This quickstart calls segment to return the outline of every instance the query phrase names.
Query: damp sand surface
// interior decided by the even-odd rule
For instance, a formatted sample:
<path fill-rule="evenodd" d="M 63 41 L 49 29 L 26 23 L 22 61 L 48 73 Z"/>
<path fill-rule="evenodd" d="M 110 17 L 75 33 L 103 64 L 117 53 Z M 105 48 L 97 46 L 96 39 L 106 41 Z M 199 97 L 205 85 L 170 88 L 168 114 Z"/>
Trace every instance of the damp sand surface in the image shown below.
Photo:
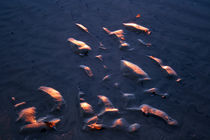
<path fill-rule="evenodd" d="M 204 140 L 209 139 L 210 119 L 210 107 L 209 103 L 210 97 L 210 66 L 209 62 L 210 56 L 209 42 L 210 34 L 210 2 L 207 0 L 187 0 L 183 1 L 179 0 L 170 1 L 164 0 L 159 1 L 153 0 L 143 1 L 139 0 L 31 0 L 0 0 L 0 100 L 1 104 L 0 109 L 0 139 L 4 140 L 23 139 L 82 140 L 114 140 L 118 139 L 123 140 L 137 140 L 141 139 L 150 140 L 174 140 L 178 139 L 183 140 L 189 139 L 196 140 Z M 78 86 L 85 94 L 85 100 L 93 107 L 95 112 L 100 112 L 102 107 L 98 105 L 98 99 L 97 95 L 103 95 L 108 97 L 112 102 L 113 106 L 120 110 L 121 114 L 115 117 L 110 117 L 105 121 L 111 123 L 116 119 L 121 117 L 131 124 L 138 123 L 142 126 L 136 133 L 129 133 L 117 130 L 85 131 L 82 130 L 83 122 L 84 118 L 81 117 L 78 96 Z M 41 86 L 47 86 L 52 87 L 59 91 L 65 100 L 65 107 L 57 115 L 61 120 L 57 126 L 57 131 L 49 131 L 41 133 L 34 133 L 25 135 L 19 133 L 20 128 L 25 124 L 22 122 L 16 122 L 19 113 L 22 109 L 30 107 L 36 107 L 36 118 L 40 118 L 49 114 L 51 109 L 54 105 L 54 101 L 47 95 L 42 93 L 37 89 Z M 139 106 L 142 104 L 148 104 L 162 110 L 178 121 L 178 126 L 174 127 L 168 126 L 162 119 L 152 116 L 147 117 L 140 112 L 130 112 L 123 110 L 123 107 L 121 98 L 122 92 L 135 94 L 136 100 L 132 104 Z M 142 85 L 133 80 L 123 76 L 120 70 L 120 60 L 127 60 L 136 64 L 142 68 L 153 79 Z M 74 53 L 67 40 L 70 37 L 83 41 L 92 47 L 92 51 L 88 55 L 82 57 Z M 122 50 L 119 49 L 119 41 L 103 31 L 102 27 L 106 27 L 112 31 L 123 29 L 125 33 L 125 40 L 130 44 L 130 48 L 134 48 L 134 51 Z M 154 56 L 161 59 L 165 65 L 171 66 L 182 80 L 179 84 L 173 79 L 169 79 L 164 71 L 155 63 L 145 55 Z M 129 22 L 135 22 L 150 29 L 151 34 L 137 33 L 126 29 L 122 23 L 127 23 Z M 150 96 L 153 94 L 146 94 L 142 91 L 153 87 L 158 88 L 160 92 L 169 94 L 169 98 L 163 99 L 157 96 Z M 88 65 L 95 76 L 89 78 L 84 71 L 79 68 L 79 65 Z M 89 33 L 83 31 L 74 24 L 79 23 L 88 28 Z M 153 45 L 149 47 L 146 47 L 138 42 L 139 38 Z M 10 97 L 15 97 L 15 103 L 27 102 L 15 108 Z M 98 61 L 95 57 L 97 55 L 103 55 L 103 62 Z M 102 81 L 103 77 L 111 74 L 111 78 L 106 81 Z M 102 42 L 106 50 L 99 49 L 99 42 Z M 141 18 L 136 18 L 137 13 L 141 15 Z M 118 83 L 117 89 L 113 84 Z M 104 69 L 103 65 L 108 68 Z"/>

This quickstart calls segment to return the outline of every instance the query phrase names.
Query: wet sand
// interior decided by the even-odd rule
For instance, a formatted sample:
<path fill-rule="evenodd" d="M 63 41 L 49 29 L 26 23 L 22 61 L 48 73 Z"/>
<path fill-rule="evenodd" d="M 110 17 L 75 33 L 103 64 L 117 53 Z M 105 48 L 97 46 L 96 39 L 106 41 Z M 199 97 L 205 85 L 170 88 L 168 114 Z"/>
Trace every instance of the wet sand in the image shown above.
<path fill-rule="evenodd" d="M 171 1 L 163 0 L 159 1 L 151 0 L 144 1 L 132 0 L 45 0 L 35 0 L 31 1 L 27 0 L 1 0 L 0 5 L 0 99 L 1 104 L 0 109 L 0 139 L 5 140 L 12 139 L 52 139 L 93 140 L 91 139 L 102 140 L 137 140 L 141 139 L 148 140 L 173 140 L 177 139 L 184 140 L 188 139 L 197 140 L 206 140 L 210 138 L 209 130 L 210 128 L 210 104 L 209 106 L 210 96 L 209 92 L 210 74 L 209 54 L 210 22 L 210 2 L 207 0 L 198 1 L 194 0 L 183 1 L 179 0 Z M 149 104 L 166 112 L 178 121 L 179 125 L 175 127 L 169 126 L 161 119 L 154 117 L 146 117 L 140 112 L 133 112 L 125 111 L 119 116 L 124 118 L 130 123 L 138 123 L 142 126 L 136 133 L 129 133 L 119 130 L 83 131 L 78 99 L 78 85 L 86 94 L 86 100 L 98 113 L 100 110 L 97 95 L 105 95 L 111 100 L 114 106 L 122 110 L 121 92 L 135 93 L 136 97 L 136 105 Z M 57 131 L 48 131 L 44 133 L 33 133 L 25 135 L 18 132 L 23 123 L 21 122 L 15 122 L 21 109 L 33 106 L 37 107 L 37 117 L 41 117 L 47 115 L 53 105 L 51 98 L 42 93 L 37 89 L 41 86 L 47 86 L 52 87 L 60 92 L 65 100 L 66 104 L 65 108 L 58 114 L 61 118 L 61 122 L 57 125 Z M 152 80 L 143 85 L 138 84 L 134 81 L 122 76 L 120 69 L 120 62 L 121 58 L 136 63 L 151 76 Z M 124 29 L 126 40 L 135 51 L 120 50 L 118 41 L 103 31 L 102 27 L 106 27 L 112 31 L 120 29 Z M 92 50 L 88 56 L 81 57 L 74 53 L 67 40 L 70 37 L 83 41 L 91 46 Z M 151 55 L 156 57 L 162 59 L 163 63 L 172 67 L 183 81 L 179 83 L 172 79 L 168 79 L 165 72 L 145 55 Z M 126 29 L 122 24 L 126 22 L 135 22 L 151 29 L 152 34 L 148 36 L 144 33 L 136 33 Z M 156 87 L 162 92 L 166 92 L 170 95 L 167 99 L 162 99 L 158 96 L 152 96 L 143 92 L 144 90 L 152 87 Z M 94 38 L 76 27 L 74 23 L 80 23 L 86 26 L 91 34 L 99 41 L 103 43 L 107 50 L 98 49 L 99 45 Z M 79 65 L 87 65 L 91 68 L 94 75 L 92 78 L 88 77 L 84 71 L 79 68 Z M 14 108 L 11 97 L 15 97 L 18 102 L 27 102 L 18 108 Z M 137 41 L 138 38 L 151 43 L 152 47 L 145 47 Z M 110 80 L 102 82 L 102 78 L 108 74 L 112 74 Z M 103 55 L 103 62 L 101 62 L 94 57 L 99 54 Z M 120 83 L 119 89 L 112 86 L 116 82 Z M 140 12 L 141 17 L 137 19 L 134 17 Z M 103 64 L 107 65 L 108 69 L 103 69 Z"/>

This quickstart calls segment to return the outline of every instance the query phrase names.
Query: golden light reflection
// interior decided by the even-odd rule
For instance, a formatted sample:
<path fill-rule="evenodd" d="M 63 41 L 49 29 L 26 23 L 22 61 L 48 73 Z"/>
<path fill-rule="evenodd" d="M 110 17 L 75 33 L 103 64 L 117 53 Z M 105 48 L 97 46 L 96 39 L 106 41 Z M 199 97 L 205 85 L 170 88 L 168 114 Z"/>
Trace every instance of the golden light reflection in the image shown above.
<path fill-rule="evenodd" d="M 85 101 L 85 99 L 84 98 L 80 98 L 80 101 Z"/>
<path fill-rule="evenodd" d="M 127 27 L 131 27 L 138 30 L 146 32 L 148 35 L 151 34 L 151 31 L 147 28 L 143 26 L 139 25 L 135 23 L 123 23 L 123 25 Z"/>
<path fill-rule="evenodd" d="M 164 69 L 167 73 L 168 75 L 173 76 L 178 76 L 176 72 L 175 73 L 175 69 L 174 71 L 170 66 L 165 66 L 162 64 L 162 60 L 156 57 L 152 56 L 147 56 L 156 62 L 159 64 L 157 65 L 160 65 L 162 69 Z M 180 82 L 181 80 L 181 78 L 177 78 L 176 81 L 176 82 Z"/>
<path fill-rule="evenodd" d="M 61 93 L 56 90 L 50 87 L 42 86 L 38 88 L 40 89 L 38 90 L 41 90 L 48 94 L 57 101 L 60 102 L 64 101 L 63 100 L 63 98 L 61 94 L 59 94 Z"/>
<path fill-rule="evenodd" d="M 111 102 L 108 98 L 108 97 L 102 95 L 98 95 L 98 98 L 104 103 L 105 107 L 109 108 L 113 108 L 113 106 Z"/>
<path fill-rule="evenodd" d="M 151 88 L 143 91 L 146 93 L 151 93 L 155 95 L 157 95 L 163 98 L 166 98 L 168 95 L 168 93 L 160 93 L 157 88 Z"/>
<path fill-rule="evenodd" d="M 110 35 L 114 35 L 120 39 L 123 40 L 125 40 L 124 35 L 124 31 L 122 29 L 114 31 L 109 31 L 107 28 L 103 27 L 104 32 L 105 31 Z"/>
<path fill-rule="evenodd" d="M 126 48 L 126 47 L 130 46 L 127 42 L 123 41 L 120 40 L 120 49 Z"/>
<path fill-rule="evenodd" d="M 77 26 L 86 32 L 89 32 L 87 28 L 81 24 L 77 23 L 75 23 Z"/>
<path fill-rule="evenodd" d="M 107 29 L 108 28 L 103 27 L 103 30 L 109 34 L 112 32 Z"/>
<path fill-rule="evenodd" d="M 90 129 L 95 130 L 100 130 L 104 127 L 103 126 L 102 124 L 92 123 L 94 124 L 87 125 Z"/>
<path fill-rule="evenodd" d="M 26 102 L 20 102 L 22 103 L 18 103 L 13 106 L 16 108 L 22 105 L 26 104 Z"/>
<path fill-rule="evenodd" d="M 94 122 L 94 123 L 98 121 L 98 116 L 94 116 L 92 117 L 87 119 L 86 122 L 87 123 Z"/>
<path fill-rule="evenodd" d="M 113 106 L 111 102 L 107 97 L 102 95 L 98 95 L 98 98 L 102 101 L 105 106 L 104 110 L 103 110 L 97 115 L 100 116 L 106 113 L 107 112 L 119 112 L 119 110 Z"/>
<path fill-rule="evenodd" d="M 96 55 L 95 57 L 101 61 L 103 61 L 102 55 Z"/>
<path fill-rule="evenodd" d="M 144 91 L 144 92 L 155 93 L 157 92 L 157 88 L 151 88 L 149 89 Z"/>
<path fill-rule="evenodd" d="M 120 111 L 116 108 L 110 108 L 106 107 L 105 110 L 105 112 L 117 112 Z"/>
<path fill-rule="evenodd" d="M 91 71 L 90 67 L 84 65 L 80 65 L 80 68 L 84 69 L 88 76 L 91 77 L 93 76 L 92 69 Z"/>
<path fill-rule="evenodd" d="M 46 122 L 36 122 L 29 124 L 23 126 L 20 130 L 20 132 L 25 132 L 29 131 L 27 132 L 32 131 L 42 131 L 43 129 L 47 129 L 45 130 L 49 129 L 54 128 L 59 121 L 60 123 L 60 119 L 53 119 L 53 120 Z"/>
<path fill-rule="evenodd" d="M 92 50 L 90 46 L 89 46 L 85 43 L 81 41 L 77 40 L 73 38 L 68 38 L 68 41 L 78 46 L 78 49 L 81 50 L 85 49 L 88 50 Z"/>
<path fill-rule="evenodd" d="M 140 110 L 144 113 L 147 114 L 151 114 L 159 117 L 166 121 L 169 125 L 177 125 L 177 121 L 173 119 L 167 114 L 163 111 L 152 107 L 148 105 L 144 104 L 140 106 Z"/>
<path fill-rule="evenodd" d="M 106 80 L 110 79 L 111 75 L 108 75 L 104 76 L 102 80 L 104 80 L 102 81 Z"/>
<path fill-rule="evenodd" d="M 45 122 L 46 124 L 49 128 L 53 128 L 56 124 L 60 122 L 60 119 L 56 118 L 57 119 L 54 119 L 48 122 Z"/>
<path fill-rule="evenodd" d="M 123 33 L 124 35 L 124 31 L 120 29 L 121 30 L 117 30 L 110 33 L 110 35 L 114 34 L 115 35 L 122 40 L 125 40 Z"/>
<path fill-rule="evenodd" d="M 21 129 L 21 131 L 26 131 L 28 129 L 35 128 L 39 129 L 37 128 L 42 128 L 46 127 L 46 123 L 42 122 L 37 122 L 29 124 L 23 126 Z"/>
<path fill-rule="evenodd" d="M 94 112 L 91 105 L 86 102 L 82 102 L 81 104 L 80 102 L 80 107 L 85 111 L 83 112 L 89 113 L 93 113 Z"/>
<path fill-rule="evenodd" d="M 36 113 L 36 108 L 34 107 L 31 107 L 23 109 L 20 113 L 19 111 L 19 116 L 16 121 L 18 121 L 22 119 L 23 119 L 27 122 L 32 123 L 36 123 L 37 122 L 36 119 L 35 115 Z"/>
<path fill-rule="evenodd" d="M 160 65 L 162 65 L 162 60 L 156 57 L 152 56 L 147 56 L 156 62 Z"/>
<path fill-rule="evenodd" d="M 138 66 L 137 65 L 125 60 L 121 60 L 121 67 L 127 67 L 137 74 L 147 77 L 148 77 L 148 74 L 145 72 Z"/>
<path fill-rule="evenodd" d="M 166 72 L 170 75 L 178 76 L 177 75 L 177 73 L 169 66 L 161 66 L 165 71 L 166 69 Z"/>
<path fill-rule="evenodd" d="M 175 81 L 178 82 L 179 82 L 183 79 L 179 78 Z"/>

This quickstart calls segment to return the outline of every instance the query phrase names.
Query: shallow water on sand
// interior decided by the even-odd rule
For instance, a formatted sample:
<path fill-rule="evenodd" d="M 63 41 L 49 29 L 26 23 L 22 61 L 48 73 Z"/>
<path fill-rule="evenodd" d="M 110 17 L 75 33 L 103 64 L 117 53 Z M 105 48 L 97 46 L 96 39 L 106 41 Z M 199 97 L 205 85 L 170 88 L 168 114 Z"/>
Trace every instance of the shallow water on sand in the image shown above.
<path fill-rule="evenodd" d="M 165 139 L 169 140 L 174 139 L 208 139 L 210 136 L 209 132 L 210 126 L 209 86 L 210 80 L 209 48 L 210 28 L 210 2 L 207 0 L 191 0 L 183 1 L 179 0 L 173 1 L 162 0 L 158 1 L 154 0 L 141 1 L 135 0 L 74 0 L 36 0 L 32 1 L 24 0 L 15 0 L 5 1 L 1 0 L 0 5 L 0 98 L 0 139 L 6 140 L 9 139 L 68 139 L 79 140 L 104 139 L 114 140 L 119 139 L 126 140 L 130 139 L 137 140 L 137 139 L 154 140 Z M 86 94 L 86 100 L 99 112 L 98 100 L 97 95 L 101 94 L 107 96 L 117 108 L 122 109 L 121 92 L 135 93 L 137 100 L 135 105 L 148 104 L 161 109 L 169 114 L 180 123 L 177 127 L 168 126 L 164 121 L 155 117 L 145 117 L 142 113 L 132 112 L 125 112 L 119 117 L 123 117 L 130 123 L 137 123 L 141 124 L 141 128 L 135 133 L 130 134 L 122 131 L 114 130 L 91 131 L 85 132 L 81 129 L 83 120 L 80 116 L 80 112 L 78 98 L 78 85 Z M 27 135 L 19 134 L 19 130 L 23 123 L 14 121 L 18 118 L 17 113 L 24 108 L 34 106 L 37 108 L 37 117 L 41 117 L 47 115 L 53 103 L 49 97 L 41 93 L 37 90 L 41 86 L 50 86 L 61 92 L 66 103 L 65 108 L 58 114 L 61 118 L 61 122 L 57 125 L 57 131 L 52 131 Z M 120 59 L 125 59 L 137 64 L 149 74 L 153 80 L 143 85 L 138 85 L 134 81 L 122 76 L 120 69 Z M 103 31 L 101 27 L 106 27 L 112 30 L 123 29 L 126 33 L 125 37 L 127 41 L 136 51 L 123 51 L 119 50 L 119 43 Z M 173 80 L 167 78 L 165 73 L 153 62 L 145 55 L 151 55 L 162 59 L 163 63 L 172 67 L 182 79 L 182 83 L 177 83 Z M 69 37 L 84 41 L 92 47 L 92 51 L 88 56 L 82 57 L 75 54 L 67 42 Z M 149 36 L 143 33 L 138 34 L 125 29 L 122 24 L 124 22 L 132 22 L 132 21 L 150 28 L 153 33 Z M 144 89 L 152 88 L 157 87 L 160 91 L 169 93 L 169 98 L 163 100 L 158 96 L 153 96 L 143 93 Z M 102 50 L 98 49 L 98 44 L 93 37 L 82 31 L 75 26 L 76 21 L 86 26 L 89 30 L 98 40 L 102 41 L 107 50 Z M 89 78 L 79 67 L 79 65 L 87 65 L 91 67 L 94 75 L 94 78 Z M 11 97 L 15 97 L 18 103 L 24 101 L 27 103 L 18 108 L 13 108 Z M 140 44 L 137 40 L 139 38 L 147 42 L 153 43 L 151 47 L 146 47 Z M 110 80 L 101 82 L 103 77 L 108 74 L 112 74 Z M 104 61 L 102 63 L 94 57 L 102 53 Z M 119 89 L 112 86 L 116 82 L 120 83 Z M 134 18 L 139 12 L 142 16 L 138 19 Z M 106 65 L 108 69 L 104 69 L 102 64 Z"/>

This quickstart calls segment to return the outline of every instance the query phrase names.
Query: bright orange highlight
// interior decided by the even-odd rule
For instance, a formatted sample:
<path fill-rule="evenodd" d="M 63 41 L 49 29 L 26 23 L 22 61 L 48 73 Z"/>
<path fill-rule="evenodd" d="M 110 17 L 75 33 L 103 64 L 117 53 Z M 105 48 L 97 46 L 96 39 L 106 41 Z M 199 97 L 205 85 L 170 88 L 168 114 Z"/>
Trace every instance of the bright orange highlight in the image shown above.
<path fill-rule="evenodd" d="M 152 33 L 151 32 L 149 29 L 143 26 L 139 25 L 135 23 L 123 23 L 123 25 L 127 27 L 131 27 L 138 30 L 146 32 L 148 34 Z"/>
<path fill-rule="evenodd" d="M 77 26 L 86 32 L 88 32 L 88 30 L 85 26 L 81 25 L 83 24 L 75 23 Z"/>
<path fill-rule="evenodd" d="M 80 102 L 80 107 L 87 113 L 93 113 L 93 110 L 91 105 L 86 102 L 82 102 L 81 104 Z"/>
<path fill-rule="evenodd" d="M 138 14 L 137 13 L 136 18 L 140 18 L 141 16 L 142 15 Z"/>
<path fill-rule="evenodd" d="M 41 90 L 47 93 L 48 94 L 57 101 L 59 102 L 63 101 L 63 98 L 61 94 L 59 94 L 61 93 L 56 90 L 50 87 L 49 87 L 42 86 L 38 89 Z"/>
<path fill-rule="evenodd" d="M 168 74 L 171 75 L 177 76 L 177 73 L 169 66 L 160 66 L 164 69 L 165 69 Z"/>
<path fill-rule="evenodd" d="M 140 110 L 146 114 L 151 114 L 159 117 L 163 119 L 170 125 L 177 125 L 177 121 L 173 119 L 167 114 L 161 110 L 157 109 L 145 104 L 144 104 L 140 106 Z"/>
<path fill-rule="evenodd" d="M 20 106 L 26 104 L 26 102 L 22 102 L 14 105 L 15 108 Z"/>
<path fill-rule="evenodd" d="M 103 126 L 102 124 L 92 123 L 94 124 L 87 125 L 88 127 L 94 130 L 95 129 L 96 130 L 100 130 L 104 127 Z"/>
<path fill-rule="evenodd" d="M 85 43 L 81 41 L 77 40 L 73 38 L 69 38 L 68 41 L 80 47 L 77 49 L 81 50 L 85 49 L 90 50 L 92 50 L 90 46 L 89 46 Z"/>
<path fill-rule="evenodd" d="M 23 109 L 19 114 L 19 118 L 18 116 L 17 121 L 21 120 L 22 119 L 23 119 L 27 122 L 34 123 L 38 122 L 36 120 L 35 113 L 36 115 L 36 108 L 34 107 L 30 107 L 25 109 Z"/>
<path fill-rule="evenodd" d="M 92 69 L 91 71 L 90 67 L 84 65 L 80 65 L 80 68 L 84 69 L 88 76 L 91 77 L 93 76 Z"/>
<path fill-rule="evenodd" d="M 143 75 L 146 77 L 148 77 L 147 73 L 143 71 L 140 67 L 130 62 L 125 60 L 121 60 L 121 62 L 124 66 L 129 68 L 133 70 L 136 74 Z"/>
<path fill-rule="evenodd" d="M 114 35 L 118 37 L 119 39 L 124 40 L 125 40 L 124 35 L 124 31 L 122 29 L 114 31 L 112 31 L 112 32 L 107 29 L 108 28 L 103 27 L 104 32 L 105 31 L 110 35 Z"/>
<path fill-rule="evenodd" d="M 147 56 L 156 62 L 160 65 L 162 65 L 162 60 L 153 56 Z"/>

